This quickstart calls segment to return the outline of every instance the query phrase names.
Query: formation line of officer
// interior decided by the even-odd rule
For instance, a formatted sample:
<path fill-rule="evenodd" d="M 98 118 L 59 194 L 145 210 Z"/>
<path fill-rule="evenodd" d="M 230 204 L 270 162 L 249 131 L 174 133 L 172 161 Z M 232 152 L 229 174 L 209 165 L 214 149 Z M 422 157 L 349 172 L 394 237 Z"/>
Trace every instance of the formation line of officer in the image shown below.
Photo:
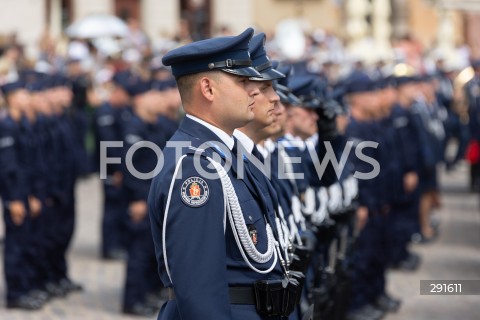
<path fill-rule="evenodd" d="M 444 76 L 419 74 L 406 65 L 372 75 L 360 67 L 335 82 L 325 74 L 308 72 L 306 62 L 294 63 L 271 61 L 266 52 L 266 35 L 249 28 L 239 35 L 202 40 L 171 50 L 145 74 L 133 68 L 113 72 L 102 86 L 107 98 L 93 110 L 92 123 L 97 169 L 104 175 L 100 253 L 103 260 L 126 260 L 122 313 L 150 317 L 160 311 L 157 319 L 322 319 L 375 320 L 399 309 L 401 302 L 386 291 L 388 269 L 416 270 L 422 259 L 410 250 L 411 240 L 427 243 L 438 234 L 430 214 L 440 204 L 436 168 L 443 159 L 453 113 L 444 107 L 451 97 L 437 82 L 449 82 Z M 5 275 L 7 287 L 7 307 L 38 310 L 50 299 L 83 289 L 69 278 L 66 255 L 75 226 L 75 182 L 85 171 L 85 112 L 75 104 L 82 99 L 75 95 L 78 84 L 61 74 L 47 74 L 25 70 L 18 80 L 0 86 L 7 106 L 0 114 L 0 194 L 4 208 L 5 226 Z M 476 78 L 466 86 L 468 103 L 475 105 Z M 160 158 L 156 149 L 162 149 L 162 170 L 156 170 Z M 180 105 L 186 114 L 179 124 Z M 446 165 L 452 167 L 459 159 L 458 155 Z"/>
<path fill-rule="evenodd" d="M 388 312 L 397 312 L 401 303 L 386 291 L 386 273 L 388 268 L 412 271 L 418 267 L 421 258 L 407 250 L 413 234 L 419 234 L 425 242 L 433 237 L 430 215 L 437 197 L 436 165 L 441 161 L 445 137 L 442 108 L 437 99 L 434 78 L 428 75 L 393 72 L 373 78 L 363 70 L 356 70 L 337 83 L 332 83 L 322 74 L 310 74 L 295 66 L 270 60 L 265 49 L 265 33 L 254 35 L 250 27 L 238 36 L 214 38 L 191 43 L 168 52 L 163 58 L 164 65 L 169 66 L 177 82 L 186 116 L 163 150 L 165 165 L 153 179 L 148 200 L 148 208 L 160 277 L 168 292 L 168 300 L 160 310 L 158 319 L 380 319 Z"/>

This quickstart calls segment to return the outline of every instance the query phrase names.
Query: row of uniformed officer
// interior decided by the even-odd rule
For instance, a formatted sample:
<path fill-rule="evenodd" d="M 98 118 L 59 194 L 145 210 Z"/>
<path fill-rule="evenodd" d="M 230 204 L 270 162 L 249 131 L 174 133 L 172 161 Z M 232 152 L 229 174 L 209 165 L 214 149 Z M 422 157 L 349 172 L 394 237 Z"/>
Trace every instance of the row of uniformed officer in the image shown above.
<path fill-rule="evenodd" d="M 284 75 L 272 67 L 264 48 L 265 34 L 259 34 L 250 41 L 253 30 L 249 29 L 237 37 L 216 38 L 190 44 L 172 51 L 164 57 L 163 62 L 171 67 L 177 81 L 187 115 L 170 141 L 176 148 L 168 147 L 164 149 L 165 167 L 153 181 L 149 198 L 149 208 L 160 276 L 164 284 L 169 290 L 169 300 L 162 308 L 158 319 L 194 319 L 213 318 L 217 319 L 310 318 L 314 311 L 308 306 L 314 300 L 310 291 L 315 285 L 318 270 L 325 270 L 328 259 L 337 260 L 328 254 L 330 247 L 323 240 L 339 237 L 338 230 L 325 223 L 329 211 L 340 213 L 341 209 L 349 208 L 356 195 L 354 179 L 347 175 L 344 187 L 336 180 L 319 182 L 315 175 L 320 151 L 319 138 L 308 139 L 317 133 L 317 114 L 314 110 L 321 106 L 317 90 L 321 85 L 313 76 L 294 80 L 292 86 L 297 96 L 291 95 L 289 88 L 272 81 L 282 79 Z M 304 159 L 291 167 L 287 151 Z M 274 167 L 282 162 L 272 161 L 272 167 L 264 165 L 273 159 L 283 159 L 282 168 Z M 279 94 L 290 106 L 287 113 L 280 101 Z M 350 198 L 341 194 L 341 188 L 351 191 Z M 276 140 L 284 141 L 285 148 L 274 144 Z M 325 173 L 330 178 L 334 168 L 330 167 Z M 284 167 L 289 167 L 281 178 Z M 309 227 L 312 221 L 315 232 Z M 294 172 L 303 174 L 297 178 Z"/>
<path fill-rule="evenodd" d="M 263 74 L 282 75 L 273 71 L 269 61 L 261 54 L 264 63 L 253 68 L 249 53 L 249 43 L 254 30 L 248 29 L 237 37 L 224 37 L 196 42 L 171 51 L 163 59 L 164 64 L 172 67 L 187 115 L 170 141 L 177 144 L 187 142 L 192 145 L 177 152 L 174 148 L 164 148 L 165 167 L 153 181 L 149 198 L 149 210 L 161 280 L 170 291 L 170 299 L 162 308 L 158 319 L 271 319 L 287 317 L 293 312 L 301 291 L 301 275 L 295 277 L 288 269 L 288 250 L 281 225 L 279 210 L 268 184 L 250 163 L 248 156 L 242 153 L 244 148 L 233 134 L 235 129 L 248 126 L 258 111 L 266 122 L 256 127 L 260 129 L 272 120 L 272 109 L 276 94 L 271 91 L 271 78 L 263 82 Z M 228 164 L 231 170 L 222 169 Z"/>
<path fill-rule="evenodd" d="M 101 251 L 103 259 L 127 259 L 127 268 L 122 309 L 127 314 L 148 316 L 156 312 L 159 301 L 158 293 L 161 287 L 159 279 L 151 276 L 156 271 L 156 265 L 146 201 L 152 177 L 159 157 L 154 148 L 160 150 L 176 129 L 177 123 L 164 115 L 171 114 L 170 110 L 180 105 L 170 92 L 176 88 L 169 79 L 155 79 L 145 80 L 131 71 L 122 71 L 113 75 L 110 84 L 110 98 L 95 111 L 95 131 L 97 142 L 97 158 L 101 159 L 101 143 L 112 141 L 123 144 L 106 148 L 108 158 L 116 158 L 126 160 L 119 163 L 106 165 L 106 179 L 103 180 L 104 192 Z M 131 166 L 126 161 L 130 157 Z M 150 297 L 155 298 L 154 302 Z"/>
<path fill-rule="evenodd" d="M 1 87 L 6 103 L 6 113 L 2 115 L 0 123 L 0 164 L 1 185 L 0 192 L 4 208 L 4 218 L 6 227 L 5 240 L 5 275 L 7 286 L 7 308 L 39 309 L 50 297 L 65 296 L 67 293 L 83 289 L 69 279 L 66 254 L 74 230 L 75 212 L 74 186 L 77 173 L 75 138 L 69 113 L 72 97 L 68 79 L 60 75 L 47 76 L 26 70 L 19 81 L 5 84 Z"/>

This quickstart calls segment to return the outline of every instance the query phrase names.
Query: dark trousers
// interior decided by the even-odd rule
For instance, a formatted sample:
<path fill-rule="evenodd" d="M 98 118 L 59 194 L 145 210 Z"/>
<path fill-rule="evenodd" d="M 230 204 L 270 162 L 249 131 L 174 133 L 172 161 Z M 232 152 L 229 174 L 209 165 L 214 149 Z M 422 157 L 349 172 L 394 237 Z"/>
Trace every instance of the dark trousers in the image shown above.
<path fill-rule="evenodd" d="M 469 129 L 467 125 L 463 124 L 458 114 L 453 112 L 449 112 L 445 127 L 446 135 L 443 148 L 444 150 L 444 155 L 446 156 L 445 152 L 448 144 L 451 139 L 456 139 L 458 143 L 458 148 L 455 155 L 452 159 L 445 159 L 447 163 L 453 164 L 464 158 L 467 148 L 469 140 Z"/>
<path fill-rule="evenodd" d="M 48 216 L 49 223 L 47 233 L 47 256 L 51 264 L 51 268 L 49 276 L 49 281 L 57 282 L 68 277 L 68 268 L 66 258 L 66 253 L 70 244 L 74 232 L 75 222 L 75 205 L 73 187 L 68 192 L 66 197 L 60 201 L 56 201 L 48 209 L 50 212 Z"/>
<path fill-rule="evenodd" d="M 33 269 L 33 273 L 31 281 L 31 284 L 34 289 L 43 289 L 47 281 L 48 281 L 51 270 L 51 265 L 47 255 L 48 251 L 48 242 L 47 235 L 50 219 L 49 217 L 50 211 L 46 208 L 44 203 L 42 203 L 42 211 L 39 216 L 31 218 L 31 224 L 27 251 L 29 264 Z"/>
<path fill-rule="evenodd" d="M 32 289 L 30 280 L 33 275 L 33 270 L 28 262 L 28 255 L 27 250 L 29 242 L 31 223 L 30 218 L 27 213 L 23 222 L 21 225 L 15 225 L 11 218 L 10 211 L 4 206 L 3 210 L 4 212 L 5 232 L 4 247 L 4 270 L 7 292 L 6 297 L 8 301 L 15 300 L 26 294 Z"/>
<path fill-rule="evenodd" d="M 102 247 L 101 249 L 103 256 L 114 250 L 122 249 L 126 247 L 126 238 L 127 231 L 126 227 L 127 219 L 127 201 L 125 200 L 125 196 L 123 188 L 118 188 L 104 181 L 104 200 L 102 224 Z"/>
<path fill-rule="evenodd" d="M 156 267 L 156 262 L 155 251 L 151 232 L 149 216 L 146 216 L 141 222 L 137 223 L 129 222 L 129 242 L 127 267 L 123 305 L 125 307 L 130 307 L 137 303 L 141 303 L 145 301 L 146 295 L 150 292 L 160 288 L 161 284 Z"/>
<path fill-rule="evenodd" d="M 412 234 L 419 231 L 418 214 L 418 199 L 414 199 L 412 202 L 400 204 L 392 205 L 388 221 L 386 228 L 389 235 L 386 240 L 388 247 L 388 263 L 394 265 L 404 261 L 408 256 L 408 245 L 411 239 Z"/>
<path fill-rule="evenodd" d="M 351 256 L 353 260 L 351 274 L 351 289 L 350 310 L 355 310 L 369 304 L 373 303 L 374 299 L 384 292 L 385 286 L 385 245 L 382 233 L 382 228 L 385 225 L 386 217 L 375 214 L 370 214 L 367 222 L 364 228 L 360 233 L 355 244 L 355 249 Z"/>

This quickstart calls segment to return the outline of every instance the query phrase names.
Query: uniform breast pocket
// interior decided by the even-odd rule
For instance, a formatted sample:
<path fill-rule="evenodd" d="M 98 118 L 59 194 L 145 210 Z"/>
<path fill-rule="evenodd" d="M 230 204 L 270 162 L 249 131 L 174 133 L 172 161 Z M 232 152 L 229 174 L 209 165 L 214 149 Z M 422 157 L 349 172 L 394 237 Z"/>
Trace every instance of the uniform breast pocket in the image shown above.
<path fill-rule="evenodd" d="M 266 224 L 264 216 L 259 206 L 255 200 L 249 200 L 240 204 L 245 222 L 245 225 L 248 231 L 248 235 L 258 251 L 262 253 L 265 253 L 267 249 L 267 241 Z M 239 260 L 243 261 L 243 258 L 240 252 L 240 250 L 234 237 L 231 238 L 233 239 L 229 241 L 229 245 L 233 260 Z M 242 247 L 243 250 L 248 257 L 244 248 Z"/>

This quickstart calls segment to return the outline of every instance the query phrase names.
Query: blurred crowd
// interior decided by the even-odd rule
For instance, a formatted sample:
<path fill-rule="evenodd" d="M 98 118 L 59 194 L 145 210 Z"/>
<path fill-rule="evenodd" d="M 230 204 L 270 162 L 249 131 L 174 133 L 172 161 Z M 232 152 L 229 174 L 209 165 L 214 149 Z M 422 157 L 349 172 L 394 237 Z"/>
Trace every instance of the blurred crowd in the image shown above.
<path fill-rule="evenodd" d="M 295 106 L 286 111 L 289 131 L 283 133 L 282 137 L 320 144 L 325 140 L 344 147 L 346 141 L 377 141 L 382 147 L 371 156 L 379 162 L 382 169 L 380 176 L 372 181 L 359 181 L 357 204 L 330 206 L 331 212 L 312 221 L 322 202 L 314 196 L 313 203 L 303 203 L 303 214 L 322 245 L 312 250 L 317 257 L 308 299 L 314 299 L 323 308 L 319 312 L 324 319 L 344 318 L 347 310 L 349 319 L 378 319 L 386 312 L 397 310 L 400 303 L 385 292 L 385 273 L 388 268 L 415 271 L 421 260 L 407 249 L 412 241 L 426 243 L 435 239 L 437 225 L 431 214 L 441 205 L 437 177 L 437 166 L 442 163 L 450 170 L 467 155 L 472 167 L 471 184 L 474 189 L 480 185 L 479 111 L 477 105 L 480 98 L 480 62 L 469 57 L 467 48 L 458 48 L 460 60 L 453 63 L 439 50 L 424 50 L 413 39 L 405 38 L 394 43 L 395 57 L 366 62 L 348 54 L 344 41 L 332 34 L 318 30 L 302 37 L 305 48 L 294 62 L 281 39 L 272 34 L 267 37 L 266 47 L 271 58 L 280 61 L 280 67 L 289 77 L 277 90 L 283 104 Z M 29 61 L 15 36 L 0 37 L 0 84 L 3 102 L 0 111 L 0 193 L 3 204 L 6 229 L 4 247 L 7 308 L 40 309 L 50 299 L 83 289 L 69 278 L 66 255 L 75 227 L 75 184 L 78 178 L 101 170 L 100 155 L 125 159 L 130 147 L 140 141 L 151 141 L 162 149 L 175 131 L 183 116 L 180 97 L 170 69 L 162 65 L 161 58 L 169 50 L 192 40 L 187 24 L 182 24 L 176 37 L 150 40 L 136 21 L 131 19 L 129 37 L 107 39 L 54 39 L 47 33 L 40 39 L 38 58 Z M 125 165 L 110 163 L 103 180 L 102 235 L 99 250 L 101 259 L 125 259 L 127 263 L 123 308 L 124 313 L 151 316 L 157 311 L 164 297 L 158 276 L 146 204 L 151 179 L 139 179 L 126 170 Z M 326 189 L 332 198 L 338 188 L 344 189 L 343 177 L 327 182 L 305 182 L 300 199 L 308 201 L 304 194 L 320 195 Z M 156 154 L 148 148 L 141 148 L 133 156 L 132 161 L 138 171 L 149 172 L 156 166 Z M 327 260 L 334 239 L 339 239 L 345 227 L 349 230 L 349 250 L 338 248 L 338 265 L 330 265 Z M 310 97 L 322 102 L 316 113 L 302 113 L 302 104 L 310 103 Z M 342 277 L 349 278 L 347 305 L 334 284 L 342 284 Z M 123 141 L 121 146 L 102 151 L 100 141 Z M 351 161 L 351 171 L 369 171 L 365 164 Z M 332 313 L 335 308 L 328 300 L 336 301 L 343 312 Z M 313 97 L 303 92 L 308 81 Z M 227 35 L 231 32 L 224 26 L 217 34 Z M 308 158 L 304 149 L 293 153 Z M 305 125 L 313 120 L 313 130 Z M 447 148 L 453 139 L 455 148 Z M 291 100 L 290 93 L 300 100 Z M 334 150 L 340 155 L 343 147 Z"/>

